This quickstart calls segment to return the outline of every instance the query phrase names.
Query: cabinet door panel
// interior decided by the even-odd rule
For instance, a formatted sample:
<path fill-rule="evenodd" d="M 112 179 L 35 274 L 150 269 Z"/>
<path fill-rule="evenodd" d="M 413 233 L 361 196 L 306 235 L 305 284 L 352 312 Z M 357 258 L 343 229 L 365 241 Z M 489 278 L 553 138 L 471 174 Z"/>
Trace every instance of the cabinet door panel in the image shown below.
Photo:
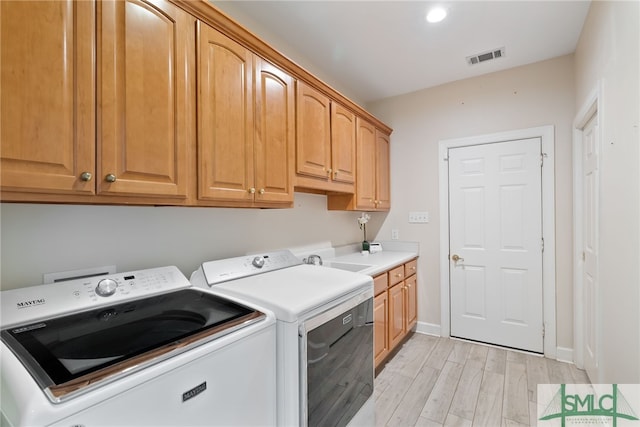
<path fill-rule="evenodd" d="M 357 120 L 357 145 L 356 149 L 357 161 L 356 202 L 356 209 L 375 209 L 376 187 L 376 141 L 375 128 L 369 123 L 359 118 Z"/>
<path fill-rule="evenodd" d="M 257 60 L 256 69 L 256 109 L 255 120 L 256 132 L 254 148 L 255 152 L 256 201 L 293 202 L 293 158 L 295 138 L 294 130 L 295 94 L 293 80 L 290 76 L 263 60 Z"/>
<path fill-rule="evenodd" d="M 376 131 L 376 172 L 376 208 L 380 210 L 390 210 L 390 160 L 389 156 L 390 150 L 390 140 L 389 136 L 377 130 Z"/>
<path fill-rule="evenodd" d="M 198 120 L 198 193 L 200 199 L 247 201 L 253 200 L 253 194 L 249 191 L 254 184 L 253 167 L 253 55 L 246 49 L 207 25 L 198 22 L 198 39 L 199 69 L 198 86 L 199 103 Z"/>
<path fill-rule="evenodd" d="M 92 2 L 57 1 L 53 2 L 0 1 L 0 99 L 1 178 L 3 190 L 34 191 L 56 193 L 94 193 L 95 181 L 83 181 L 78 178 L 84 172 L 95 173 L 95 112 L 93 55 L 95 42 L 94 7 Z"/>
<path fill-rule="evenodd" d="M 405 297 L 404 282 L 401 282 L 389 289 L 389 334 L 390 348 L 393 348 L 401 341 L 405 334 L 405 319 L 404 309 L 405 305 L 404 303 Z"/>
<path fill-rule="evenodd" d="M 187 167 L 186 153 L 188 141 L 187 128 L 192 124 L 187 122 L 188 104 L 186 97 L 192 98 L 187 81 L 187 69 L 193 66 L 193 35 L 195 20 L 171 4 L 161 0 L 153 1 L 128 0 L 113 2 L 100 2 L 98 7 L 99 37 L 99 72 L 98 97 L 100 105 L 98 142 L 100 149 L 98 191 L 105 194 L 130 194 L 185 197 L 187 190 Z M 110 174 L 117 179 L 112 183 L 104 178 Z"/>
<path fill-rule="evenodd" d="M 374 298 L 374 311 L 373 315 L 374 321 L 374 362 L 376 366 L 386 357 L 389 351 L 389 344 L 387 322 L 389 309 L 388 302 L 387 293 L 386 291 Z"/>
<path fill-rule="evenodd" d="M 408 331 L 417 323 L 417 277 L 415 274 L 405 279 L 406 293 L 406 298 L 405 317 L 406 319 L 405 330 Z"/>
<path fill-rule="evenodd" d="M 332 101 L 331 108 L 331 132 L 332 136 L 331 140 L 332 162 L 332 180 L 352 184 L 355 182 L 356 168 L 356 119 L 354 114 L 350 111 L 336 103 Z"/>
<path fill-rule="evenodd" d="M 297 82 L 297 104 L 296 130 L 297 134 L 296 141 L 297 146 L 296 161 L 296 173 L 329 180 L 328 170 L 331 162 L 330 99 L 302 82 Z"/>

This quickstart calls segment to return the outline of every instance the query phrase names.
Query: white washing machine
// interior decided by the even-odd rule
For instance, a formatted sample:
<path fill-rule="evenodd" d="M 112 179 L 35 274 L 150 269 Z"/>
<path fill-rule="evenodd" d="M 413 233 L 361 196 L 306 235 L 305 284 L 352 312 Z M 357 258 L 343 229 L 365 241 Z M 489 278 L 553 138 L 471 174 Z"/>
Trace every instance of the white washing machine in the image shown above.
<path fill-rule="evenodd" d="M 194 288 L 176 267 L 164 267 L 92 278 L 87 278 L 6 291 L 0 294 L 2 308 L 0 337 L 1 401 L 2 424 L 10 426 L 215 426 L 275 425 L 276 421 L 275 378 L 276 350 L 275 315 L 250 304 Z"/>
<path fill-rule="evenodd" d="M 195 286 L 210 290 L 215 294 L 247 300 L 275 313 L 277 320 L 277 384 L 278 410 L 277 417 L 279 426 L 374 426 L 373 301 L 373 280 L 369 276 L 320 266 L 303 264 L 288 250 L 207 262 L 191 275 L 191 281 Z"/>

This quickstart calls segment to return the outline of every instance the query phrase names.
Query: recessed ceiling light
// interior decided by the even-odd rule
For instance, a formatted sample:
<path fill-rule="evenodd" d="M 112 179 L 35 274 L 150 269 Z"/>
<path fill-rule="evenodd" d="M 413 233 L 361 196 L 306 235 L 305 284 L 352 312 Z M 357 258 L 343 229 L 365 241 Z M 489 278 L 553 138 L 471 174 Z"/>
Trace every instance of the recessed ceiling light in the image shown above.
<path fill-rule="evenodd" d="M 441 7 L 436 7 L 431 9 L 428 13 L 426 17 L 426 20 L 431 23 L 436 23 L 441 21 L 444 20 L 447 15 L 447 10 Z"/>

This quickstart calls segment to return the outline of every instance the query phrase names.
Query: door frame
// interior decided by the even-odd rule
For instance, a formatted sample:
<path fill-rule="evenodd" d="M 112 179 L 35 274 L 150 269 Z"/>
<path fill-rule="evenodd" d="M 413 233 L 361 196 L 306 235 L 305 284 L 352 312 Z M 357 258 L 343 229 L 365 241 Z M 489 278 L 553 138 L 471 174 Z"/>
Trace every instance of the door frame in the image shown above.
<path fill-rule="evenodd" d="M 439 203 L 440 225 L 440 282 L 441 304 L 441 336 L 450 337 L 450 312 L 449 235 L 449 210 L 448 195 L 449 191 L 448 172 L 448 149 L 452 148 L 470 146 L 532 138 L 540 138 L 544 160 L 544 166 L 542 170 L 542 229 L 544 242 L 542 279 L 543 283 L 543 319 L 545 330 L 543 341 L 545 357 L 556 358 L 557 349 L 556 338 L 556 299 L 555 232 L 555 138 L 553 125 L 543 126 L 461 138 L 443 140 L 439 141 Z"/>
<path fill-rule="evenodd" d="M 583 199 L 583 191 L 584 183 L 582 178 L 583 170 L 582 158 L 583 154 L 582 144 L 583 140 L 583 129 L 588 122 L 595 114 L 598 122 L 599 141 L 602 142 L 602 95 L 603 85 L 602 81 L 598 81 L 595 88 L 591 91 L 576 115 L 573 124 L 573 221 L 574 225 L 573 234 L 573 269 L 574 273 L 573 277 L 574 315 L 573 321 L 574 335 L 574 363 L 579 368 L 584 369 L 584 344 L 585 340 L 584 309 L 584 284 L 582 279 L 583 273 L 582 248 L 584 243 L 583 228 L 584 224 Z M 595 377 L 592 381 L 596 382 L 599 380 Z M 596 337 L 600 336 L 597 331 Z"/>

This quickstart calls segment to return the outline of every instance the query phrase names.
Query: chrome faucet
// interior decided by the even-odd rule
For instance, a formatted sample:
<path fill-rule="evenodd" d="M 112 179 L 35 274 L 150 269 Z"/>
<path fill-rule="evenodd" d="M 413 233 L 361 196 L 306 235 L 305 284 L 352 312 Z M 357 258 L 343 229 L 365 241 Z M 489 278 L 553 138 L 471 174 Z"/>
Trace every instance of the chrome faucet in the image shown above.
<path fill-rule="evenodd" d="M 323 263 L 322 259 L 320 255 L 312 254 L 313 255 L 309 255 L 309 257 L 303 259 L 303 263 L 315 265 L 323 265 Z"/>

